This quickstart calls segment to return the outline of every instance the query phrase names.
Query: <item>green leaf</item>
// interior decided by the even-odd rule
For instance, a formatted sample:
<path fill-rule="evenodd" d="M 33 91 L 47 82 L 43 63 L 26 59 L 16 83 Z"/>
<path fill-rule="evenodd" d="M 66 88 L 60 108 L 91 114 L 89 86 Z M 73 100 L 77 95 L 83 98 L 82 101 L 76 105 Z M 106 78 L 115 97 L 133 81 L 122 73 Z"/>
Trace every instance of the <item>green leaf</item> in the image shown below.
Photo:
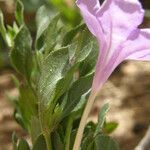
<path fill-rule="evenodd" d="M 14 27 L 12 27 L 8 25 L 7 26 L 7 35 L 9 40 L 9 44 L 11 48 L 13 45 L 13 41 L 16 34 L 13 28 Z"/>
<path fill-rule="evenodd" d="M 93 122 L 89 122 L 86 126 L 84 132 L 83 139 L 81 145 L 81 149 L 84 150 L 95 150 L 94 147 L 95 146 L 94 143 L 94 136 L 93 138 L 94 134 L 94 133 L 96 126 Z"/>
<path fill-rule="evenodd" d="M 77 7 L 68 7 L 67 2 L 60 0 L 49 0 L 51 4 L 53 4 L 55 8 L 57 8 L 61 13 L 62 17 L 65 21 L 69 22 L 69 24 L 75 25 L 79 24 L 79 23 L 81 19 L 80 15 L 76 8 Z"/>
<path fill-rule="evenodd" d="M 64 150 L 64 145 L 62 141 L 61 140 L 60 135 L 56 132 L 55 131 L 52 135 L 52 139 L 53 147 L 54 150 Z"/>
<path fill-rule="evenodd" d="M 118 123 L 114 122 L 106 122 L 104 125 L 104 132 L 108 134 L 112 133 L 118 126 Z"/>
<path fill-rule="evenodd" d="M 18 145 L 18 149 L 16 150 L 30 150 L 30 148 L 26 140 L 22 139 L 20 139 Z"/>
<path fill-rule="evenodd" d="M 31 119 L 31 130 L 30 128 L 31 132 L 31 135 L 32 143 L 35 143 L 36 140 L 41 134 L 42 133 L 39 119 L 37 117 L 33 116 Z"/>
<path fill-rule="evenodd" d="M 94 133 L 95 137 L 97 134 L 101 133 L 103 127 L 106 117 L 106 113 L 108 112 L 109 108 L 109 104 L 108 103 L 104 104 L 104 105 L 101 109 L 99 113 L 98 120 L 97 129 L 96 127 L 95 134 Z"/>
<path fill-rule="evenodd" d="M 7 42 L 9 46 L 9 47 L 13 47 L 14 43 L 14 39 L 18 32 L 19 32 L 19 28 L 16 23 L 15 21 L 13 24 L 13 27 L 8 25 L 7 26 Z"/>
<path fill-rule="evenodd" d="M 27 129 L 24 121 L 20 110 L 19 98 L 18 97 L 12 98 L 12 97 L 8 99 L 12 100 L 13 103 L 15 107 L 15 110 L 13 115 L 15 120 L 22 128 L 26 130 Z M 18 86 L 18 88 L 19 88 L 19 87 Z"/>
<path fill-rule="evenodd" d="M 47 150 L 46 145 L 46 143 L 43 135 L 41 134 L 36 140 L 34 144 L 33 145 L 33 149 L 31 150 Z"/>
<path fill-rule="evenodd" d="M 56 85 L 60 79 L 62 79 L 64 75 L 63 76 L 63 71 L 65 67 L 68 62 L 68 48 L 66 47 L 61 49 L 60 49 L 49 54 L 45 60 L 44 61 L 41 67 L 41 74 L 39 80 L 38 87 L 38 91 L 40 103 L 47 104 L 48 101 L 50 103 L 51 98 L 52 100 L 52 95 L 56 86 Z"/>
<path fill-rule="evenodd" d="M 49 25 L 51 21 L 54 17 L 56 13 L 53 12 L 55 11 L 52 11 L 47 7 L 44 5 L 40 7 L 37 12 L 36 17 L 37 33 L 35 45 L 36 45 L 36 49 L 40 50 L 43 46 L 44 44 L 44 35 L 43 35 L 45 31 Z"/>
<path fill-rule="evenodd" d="M 86 29 L 79 33 L 78 32 L 79 36 L 78 34 L 77 38 L 74 43 L 69 46 L 69 53 L 71 65 L 72 64 L 80 63 L 78 64 L 80 65 L 78 70 L 79 76 L 85 76 L 90 73 L 93 72 L 95 67 L 97 55 L 98 55 L 97 47 L 96 47 L 97 45 L 94 38 L 91 35 L 88 30 L 86 30 Z M 87 71 L 82 71 L 85 70 Z"/>
<path fill-rule="evenodd" d="M 25 124 L 27 129 L 29 130 L 30 128 L 30 123 L 32 116 L 37 116 L 38 112 L 37 111 L 37 103 L 36 98 L 33 93 L 33 91 L 29 88 L 25 86 L 21 86 L 19 89 L 20 96 L 19 97 L 19 107 L 23 120 L 24 124 Z"/>
<path fill-rule="evenodd" d="M 17 108 L 14 112 L 14 117 L 16 121 L 23 129 L 27 129 L 27 128 L 23 119 L 21 113 L 19 109 L 19 106 L 17 106 Z"/>
<path fill-rule="evenodd" d="M 79 113 L 79 114 L 81 118 L 82 113 L 81 113 L 84 108 L 85 105 L 89 95 L 91 91 L 90 89 L 88 92 L 82 95 L 80 100 L 76 106 L 73 110 L 72 113 Z"/>
<path fill-rule="evenodd" d="M 28 30 L 25 26 L 22 26 L 20 30 L 16 36 L 14 40 L 14 46 L 12 50 L 11 51 L 10 56 L 12 64 L 16 70 L 22 74 L 22 75 L 26 77 L 28 81 L 30 80 L 31 72 L 32 72 L 33 62 L 32 63 L 33 56 L 31 48 L 32 42 L 32 40 L 30 34 Z"/>
<path fill-rule="evenodd" d="M 22 1 L 25 8 L 26 12 L 31 13 L 37 12 L 35 11 L 42 5 L 46 3 L 47 4 L 47 2 L 46 2 L 47 0 L 27 0 L 29 1 L 25 0 L 20 0 Z"/>
<path fill-rule="evenodd" d="M 76 35 L 82 31 L 83 31 L 84 28 L 85 30 L 86 25 L 84 24 L 80 24 L 82 25 L 79 25 L 76 27 L 72 29 L 68 32 L 65 34 L 62 44 L 62 46 L 66 46 L 70 44 Z"/>
<path fill-rule="evenodd" d="M 94 150 L 119 150 L 119 146 L 118 145 L 111 137 L 103 135 L 98 135 L 97 137 L 96 135 L 95 141 L 96 149 Z"/>
<path fill-rule="evenodd" d="M 17 0 L 16 9 L 15 13 L 15 17 L 17 22 L 20 26 L 24 24 L 24 16 L 23 11 L 24 13 L 24 7 L 21 1 L 19 0 Z"/>
<path fill-rule="evenodd" d="M 7 37 L 6 33 L 6 29 L 4 25 L 4 20 L 2 11 L 0 9 L 0 32 L 2 36 L 3 39 L 6 43 L 7 45 L 7 38 L 6 35 Z"/>
<path fill-rule="evenodd" d="M 92 50 L 94 45 L 92 44 L 94 44 L 92 38 L 91 40 L 91 35 L 90 35 L 88 30 L 86 29 L 82 31 L 79 35 L 77 39 L 77 48 L 75 52 L 75 57 L 74 55 L 75 62 L 80 62 L 84 60 L 89 56 L 89 54 Z"/>
<path fill-rule="evenodd" d="M 60 17 L 60 15 L 56 15 L 51 21 L 48 26 L 45 32 L 46 36 L 45 34 L 45 38 L 44 43 L 45 43 L 44 47 L 44 51 L 46 54 L 50 54 L 48 53 L 51 52 L 54 48 L 54 47 L 57 43 L 57 38 L 60 33 L 59 32 L 60 29 L 59 29 L 57 25 L 58 23 L 58 21 Z"/>
<path fill-rule="evenodd" d="M 65 74 L 65 68 L 68 62 L 68 48 L 66 47 L 64 48 L 62 48 L 56 51 L 51 52 L 45 59 L 42 65 L 41 66 L 41 74 L 39 78 L 38 87 L 38 97 L 40 113 L 40 117 L 42 124 L 44 130 L 48 131 L 52 131 L 60 119 L 61 109 L 58 104 L 56 107 L 56 105 L 57 100 L 64 90 L 58 92 L 60 93 L 55 92 L 55 90 L 57 91 L 56 85 L 57 86 L 58 82 L 61 86 L 60 81 L 64 76 Z"/>
<path fill-rule="evenodd" d="M 64 77 L 62 78 L 57 82 L 54 94 L 54 97 L 55 95 L 54 99 L 59 99 L 60 97 L 61 96 L 66 92 L 69 90 L 70 86 L 71 85 L 73 81 L 73 77 L 77 70 L 79 66 L 80 62 L 79 62 L 75 63 L 75 64 L 71 66 L 71 64 L 67 64 L 64 70 L 63 69 L 64 75 Z"/>
<path fill-rule="evenodd" d="M 98 44 L 96 40 L 94 39 L 96 38 L 91 38 L 92 44 L 92 49 L 90 53 L 86 59 L 82 62 L 79 69 L 80 71 L 80 76 L 85 76 L 85 75 L 90 73 L 91 72 L 95 71 L 95 68 L 98 55 L 99 51 Z"/>
<path fill-rule="evenodd" d="M 63 114 L 65 117 L 65 112 L 67 116 L 76 106 L 79 102 L 81 98 L 81 96 L 87 92 L 90 88 L 92 83 L 93 74 L 92 71 L 90 75 L 89 73 L 84 79 L 84 77 L 80 79 L 80 76 L 78 81 L 71 86 L 74 86 L 70 88 L 74 88 L 69 90 L 66 104 L 65 106 L 63 102 L 64 108 L 64 114 Z M 77 44 L 79 45 L 75 46 L 74 44 L 69 47 L 70 59 L 75 59 L 73 63 L 74 63 L 73 66 L 77 65 L 77 67 L 79 67 L 78 64 L 79 65 L 86 60 L 86 59 L 89 55 L 93 49 L 93 41 L 90 41 L 87 37 L 86 35 L 89 34 L 86 30 L 82 32 L 81 36 L 79 36 L 78 42 Z M 73 93 L 75 93 L 74 97 L 73 94 Z M 76 74 L 78 71 L 77 69 Z M 86 85 L 85 86 L 85 87 L 82 86 Z M 81 91 L 84 90 L 86 91 Z M 77 97 L 75 96 L 78 95 Z M 79 73 L 80 75 L 80 72 Z M 70 96 L 71 95 L 73 96 Z"/>
<path fill-rule="evenodd" d="M 56 105 L 56 106 L 53 113 L 50 111 L 52 110 L 49 105 L 45 114 L 45 111 L 43 114 L 46 116 L 43 116 L 44 121 L 43 126 L 45 130 L 43 131 L 47 131 L 51 132 L 55 130 L 53 129 L 56 129 L 58 125 L 59 121 L 60 123 L 60 118 L 62 111 L 61 107 Z M 52 117 L 49 117 L 50 116 Z"/>
<path fill-rule="evenodd" d="M 93 74 L 89 74 L 91 75 L 88 75 L 84 77 L 81 78 L 75 82 L 73 84 L 68 93 L 67 103 L 66 104 L 63 111 L 62 118 L 65 117 L 76 107 L 80 100 L 82 95 L 86 93 L 90 88 L 92 84 L 93 76 Z"/>
<path fill-rule="evenodd" d="M 84 150 L 94 150 L 94 149 L 93 146 L 94 148 L 94 143 L 92 142 L 93 140 L 93 134 L 94 133 L 90 132 L 89 133 L 88 132 L 82 141 L 81 149 Z"/>

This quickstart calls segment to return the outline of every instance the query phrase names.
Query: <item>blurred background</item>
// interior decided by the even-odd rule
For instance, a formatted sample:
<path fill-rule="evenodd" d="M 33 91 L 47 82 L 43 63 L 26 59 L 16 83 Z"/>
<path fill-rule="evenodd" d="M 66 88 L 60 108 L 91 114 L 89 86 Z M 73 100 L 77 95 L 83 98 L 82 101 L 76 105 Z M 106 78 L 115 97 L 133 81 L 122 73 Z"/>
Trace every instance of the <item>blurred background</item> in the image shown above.
<path fill-rule="evenodd" d="M 99 98 L 95 103 L 93 110 L 89 119 L 95 121 L 96 121 L 97 114 L 100 106 L 106 102 L 110 103 L 111 108 L 108 114 L 107 119 L 119 123 L 118 127 L 112 135 L 117 139 L 119 143 L 122 150 L 133 150 L 138 143 L 144 135 L 147 129 L 150 124 L 150 62 L 143 62 L 129 61 L 121 64 L 114 72 L 102 90 Z M 28 139 L 28 137 L 24 131 L 20 128 L 14 120 L 13 117 L 14 108 L 8 97 L 13 97 L 17 95 L 17 91 L 14 87 L 11 76 L 15 71 L 11 68 L 10 63 L 8 57 L 8 51 L 6 46 L 0 34 L 0 150 L 7 150 L 11 149 L 11 136 L 14 130 L 19 136 L 22 136 Z M 35 19 L 35 15 L 37 10 L 41 5 L 45 4 L 51 12 L 60 11 L 62 16 L 62 18 L 68 29 L 75 26 L 80 23 L 81 17 L 78 10 L 75 6 L 74 0 L 22 0 L 25 8 L 25 20 L 31 32 L 34 39 L 36 32 Z M 15 0 L 0 0 L 0 8 L 4 14 L 5 24 L 13 25 L 14 19 Z M 150 0 L 140 0 L 143 6 L 146 11 L 144 20 L 142 25 L 140 26 L 141 28 L 150 27 Z"/>

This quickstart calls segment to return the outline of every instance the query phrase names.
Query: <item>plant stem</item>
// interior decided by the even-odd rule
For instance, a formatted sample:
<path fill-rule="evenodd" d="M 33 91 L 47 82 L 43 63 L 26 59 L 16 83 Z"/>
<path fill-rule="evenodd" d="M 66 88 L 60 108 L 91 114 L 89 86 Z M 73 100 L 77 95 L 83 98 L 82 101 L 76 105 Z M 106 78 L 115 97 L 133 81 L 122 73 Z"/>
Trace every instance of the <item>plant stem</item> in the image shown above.
<path fill-rule="evenodd" d="M 46 133 L 47 134 L 44 134 L 45 139 L 47 148 L 47 150 L 52 150 L 52 145 L 50 135 Z"/>
<path fill-rule="evenodd" d="M 79 150 L 81 142 L 83 136 L 84 128 L 85 128 L 87 119 L 91 110 L 95 99 L 97 95 L 97 93 L 91 93 L 88 100 L 82 116 L 79 126 L 75 140 L 73 148 L 73 150 Z"/>
<path fill-rule="evenodd" d="M 68 120 L 67 128 L 66 129 L 65 142 L 65 150 L 69 150 L 70 148 L 69 149 L 70 143 L 70 138 L 72 127 L 73 120 L 71 115 Z"/>

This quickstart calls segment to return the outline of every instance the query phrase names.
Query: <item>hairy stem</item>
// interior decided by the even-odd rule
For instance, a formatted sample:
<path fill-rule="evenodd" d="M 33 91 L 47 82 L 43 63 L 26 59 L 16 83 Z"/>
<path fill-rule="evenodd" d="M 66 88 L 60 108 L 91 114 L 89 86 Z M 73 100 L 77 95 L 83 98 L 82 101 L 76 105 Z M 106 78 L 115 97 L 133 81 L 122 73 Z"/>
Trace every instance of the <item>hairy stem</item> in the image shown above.
<path fill-rule="evenodd" d="M 79 126 L 75 140 L 74 147 L 73 145 L 73 150 L 79 150 L 81 142 L 83 136 L 84 128 L 85 128 L 87 119 L 91 110 L 95 99 L 97 95 L 97 93 L 95 94 L 96 93 L 91 93 L 88 100 L 82 116 Z"/>

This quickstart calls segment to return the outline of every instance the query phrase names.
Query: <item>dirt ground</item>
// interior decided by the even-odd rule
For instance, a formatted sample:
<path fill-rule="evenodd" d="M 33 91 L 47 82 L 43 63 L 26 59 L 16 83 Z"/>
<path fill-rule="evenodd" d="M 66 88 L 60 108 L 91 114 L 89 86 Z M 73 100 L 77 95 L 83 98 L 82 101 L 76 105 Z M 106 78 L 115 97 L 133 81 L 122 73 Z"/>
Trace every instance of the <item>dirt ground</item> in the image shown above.
<path fill-rule="evenodd" d="M 105 85 L 101 91 L 99 99 L 95 103 L 91 115 L 90 119 L 96 122 L 96 115 L 99 109 L 104 103 L 109 102 L 111 107 L 107 117 L 107 121 L 115 121 L 119 123 L 119 125 L 115 132 L 111 135 L 119 142 L 121 150 L 133 150 L 134 148 L 141 139 L 146 132 L 147 128 L 150 124 L 150 62 L 136 62 L 130 61 L 124 63 L 116 69 L 109 80 Z M 17 94 L 17 90 L 15 89 L 11 80 L 11 75 L 13 72 L 9 70 L 5 70 L 0 72 L 0 150 L 7 150 L 11 149 L 11 136 L 14 130 L 19 136 L 27 137 L 26 135 L 13 119 L 13 113 L 14 109 L 12 103 L 8 100 L 7 95 L 13 96 Z"/>

